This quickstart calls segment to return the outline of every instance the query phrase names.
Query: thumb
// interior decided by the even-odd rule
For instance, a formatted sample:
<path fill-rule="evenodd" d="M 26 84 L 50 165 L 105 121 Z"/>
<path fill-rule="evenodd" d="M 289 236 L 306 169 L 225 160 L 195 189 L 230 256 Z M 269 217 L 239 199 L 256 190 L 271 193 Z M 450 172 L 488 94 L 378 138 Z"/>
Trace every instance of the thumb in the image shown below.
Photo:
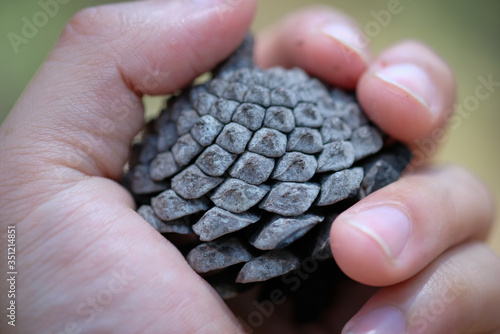
<path fill-rule="evenodd" d="M 140 327 L 142 333 L 162 332 L 169 326 L 173 332 L 237 332 L 237 321 L 202 280 L 190 270 L 181 255 L 161 237 L 145 226 L 145 222 L 129 208 L 132 204 L 121 188 L 101 178 L 87 178 L 86 175 L 119 178 L 128 155 L 130 141 L 142 126 L 142 94 L 167 94 L 175 91 L 225 58 L 243 39 L 251 23 L 255 2 L 247 0 L 158 0 L 126 3 L 93 8 L 82 11 L 69 22 L 56 46 L 0 130 L 0 189 L 4 190 L 0 203 L 0 222 L 19 225 L 19 243 L 23 244 L 25 277 L 20 283 L 27 287 L 19 297 L 31 305 L 23 314 L 28 321 L 21 322 L 30 333 L 44 328 L 57 329 L 76 317 L 71 303 L 83 301 L 96 293 L 91 291 L 106 280 L 106 273 L 118 263 L 125 263 L 135 270 L 135 280 L 113 301 L 116 308 L 103 311 L 100 318 L 85 328 L 114 328 L 114 317 L 126 315 L 146 310 L 138 317 L 130 317 L 124 333 L 130 333 Z M 53 196 L 62 180 L 73 185 Z M 77 313 L 79 322 L 86 324 L 87 320 Z M 42 325 L 32 319 L 45 319 Z"/>
<path fill-rule="evenodd" d="M 36 175 L 38 180 L 48 164 L 69 167 L 70 171 L 77 171 L 87 175 L 118 178 L 126 161 L 131 140 L 142 126 L 142 94 L 158 95 L 172 93 L 215 65 L 231 53 L 243 39 L 250 26 L 255 7 L 254 1 L 200 0 L 179 0 L 175 1 L 143 1 L 89 8 L 77 14 L 67 25 L 54 49 L 6 121 L 0 134 L 4 167 L 26 175 Z M 25 156 L 32 156 L 28 164 L 23 162 Z"/>

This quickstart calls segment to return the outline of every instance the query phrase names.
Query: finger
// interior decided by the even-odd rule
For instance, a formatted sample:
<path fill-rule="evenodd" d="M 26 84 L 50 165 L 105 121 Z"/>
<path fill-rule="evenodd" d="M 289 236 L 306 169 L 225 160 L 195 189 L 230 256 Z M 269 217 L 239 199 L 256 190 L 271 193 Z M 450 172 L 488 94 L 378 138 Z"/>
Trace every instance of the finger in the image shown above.
<path fill-rule="evenodd" d="M 498 316 L 498 310 L 500 306 L 500 286 L 497 281 L 500 276 L 500 259 L 482 243 L 468 243 L 445 253 L 422 272 L 415 277 L 401 284 L 383 289 L 372 297 L 359 312 L 346 326 L 342 333 L 403 333 L 407 334 L 420 333 L 436 334 L 445 333 L 462 333 L 466 334 L 489 333 L 500 333 L 500 320 Z"/>
<path fill-rule="evenodd" d="M 395 45 L 382 52 L 361 77 L 357 87 L 357 96 L 367 115 L 383 130 L 390 135 L 400 140 L 410 143 L 426 137 L 438 137 L 437 140 L 442 140 L 442 130 L 435 130 L 441 127 L 453 109 L 453 105 L 455 98 L 455 86 L 453 73 L 448 65 L 428 47 L 416 41 L 406 41 Z"/>
<path fill-rule="evenodd" d="M 174 91 L 227 56 L 242 40 L 248 29 L 254 9 L 254 2 L 194 1 L 144 1 L 99 7 L 83 11 L 70 22 L 55 49 L 0 130 L 1 160 L 0 186 L 7 195 L 2 197 L 0 221 L 18 225 L 24 253 L 19 265 L 27 270 L 19 284 L 26 287 L 18 298 L 31 306 L 23 310 L 25 332 L 60 332 L 74 318 L 85 331 L 113 331 L 117 316 L 147 309 L 146 316 L 131 318 L 129 332 L 156 333 L 169 328 L 174 332 L 238 332 L 237 322 L 214 291 L 189 268 L 182 255 L 131 209 L 133 204 L 129 195 L 115 183 L 95 176 L 119 177 L 128 154 L 130 141 L 142 125 L 141 95 L 167 93 Z M 96 310 L 100 315 L 91 321 L 76 311 L 80 303 L 102 291 L 93 289 L 94 277 L 104 289 L 115 267 L 123 265 L 131 269 L 136 279 L 128 284 L 124 292 L 113 297 L 113 306 Z M 36 329 L 33 319 L 49 319 Z M 53 307 L 52 296 L 59 296 L 64 300 L 58 299 Z M 67 184 L 64 190 L 57 188 L 62 182 Z"/>
<path fill-rule="evenodd" d="M 398 181 L 370 195 L 340 215 L 333 224 L 331 232 L 331 245 L 333 254 L 342 271 L 355 280 L 368 285 L 382 286 L 394 284 L 410 278 L 421 270 L 447 249 L 466 240 L 485 238 L 493 220 L 493 201 L 485 186 L 468 172 L 456 167 L 424 170 L 404 177 Z"/>
<path fill-rule="evenodd" d="M 201 1 L 197 0 L 183 1 L 178 0 L 134 2 L 91 8 L 78 13 L 68 24 L 55 48 L 3 126 L 1 137 L 5 150 L 16 157 L 29 155 L 33 157 L 28 166 L 18 159 L 10 159 L 11 166 L 24 166 L 39 173 L 46 170 L 47 164 L 68 166 L 84 174 L 119 178 L 128 154 L 130 141 L 142 126 L 142 106 L 140 98 L 142 94 L 166 94 L 177 90 L 205 71 L 213 67 L 238 46 L 248 31 L 254 11 L 255 1 L 228 2 L 221 0 Z"/>
<path fill-rule="evenodd" d="M 344 88 L 353 89 L 362 73 L 366 68 L 370 58 L 370 52 L 368 46 L 357 41 L 362 34 L 360 29 L 354 21 L 346 15 L 328 6 L 316 6 L 292 14 L 281 22 L 270 28 L 260 35 L 256 47 L 256 60 L 259 65 L 266 67 L 281 65 L 287 67 L 297 66 L 302 68 L 312 75 Z"/>
<path fill-rule="evenodd" d="M 197 274 L 191 269 L 180 252 L 129 207 L 124 195 L 119 199 L 114 181 L 90 178 L 72 185 L 69 189 L 54 195 L 42 205 L 37 207 L 24 221 L 15 226 L 20 246 L 17 266 L 23 274 L 19 276 L 19 292 L 16 296 L 18 302 L 24 306 L 18 313 L 18 325 L 20 333 L 145 333 L 240 333 L 239 324 L 215 291 Z"/>

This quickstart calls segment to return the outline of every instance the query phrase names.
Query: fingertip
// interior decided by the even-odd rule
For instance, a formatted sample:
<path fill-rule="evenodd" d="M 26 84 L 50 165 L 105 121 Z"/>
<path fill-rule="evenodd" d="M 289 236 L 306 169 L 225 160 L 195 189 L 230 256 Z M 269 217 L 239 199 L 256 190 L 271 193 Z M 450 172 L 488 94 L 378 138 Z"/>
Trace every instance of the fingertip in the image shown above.
<path fill-rule="evenodd" d="M 381 289 L 370 298 L 361 309 L 345 326 L 342 333 L 481 333 L 497 333 L 500 326 L 498 311 L 500 290 L 498 283 L 500 264 L 496 255 L 482 243 L 472 242 L 460 245 L 443 253 L 429 265 L 416 275 L 401 283 Z"/>
<path fill-rule="evenodd" d="M 404 281 L 415 275 L 445 251 L 468 240 L 484 240 L 492 223 L 493 209 L 488 191 L 471 173 L 456 167 L 425 169 L 407 176 L 371 194 L 340 215 L 333 223 L 330 236 L 332 253 L 340 268 L 352 279 L 368 285 L 384 286 Z"/>
<path fill-rule="evenodd" d="M 407 87 L 384 74 L 390 71 L 396 71 L 402 67 L 398 66 L 393 69 L 381 70 L 380 73 L 374 72 L 368 72 L 363 75 L 360 80 L 357 87 L 358 94 L 357 95 L 360 104 L 370 119 L 374 121 L 381 129 L 392 137 L 398 140 L 409 143 L 416 139 L 423 138 L 427 136 L 438 123 L 437 116 L 433 114 L 426 103 L 430 103 L 429 95 L 434 94 L 431 88 L 423 84 L 419 84 L 414 81 L 413 85 L 418 87 Z M 429 82 L 425 77 L 422 82 Z M 423 97 L 420 93 L 426 94 Z M 411 88 L 415 88 L 416 92 Z"/>
<path fill-rule="evenodd" d="M 442 126 L 453 109 L 453 105 L 455 97 L 455 86 L 453 72 L 447 63 L 429 47 L 419 42 L 411 40 L 405 40 L 385 50 L 370 66 L 360 79 L 357 87 L 358 99 L 369 117 L 384 131 L 395 138 L 406 142 L 410 142 L 429 136 L 433 130 Z"/>
<path fill-rule="evenodd" d="M 308 72 L 330 83 L 345 89 L 354 89 L 359 79 L 368 66 L 370 55 L 365 49 L 357 45 L 356 39 L 358 35 L 357 29 L 345 23 L 330 22 L 326 22 L 318 27 L 319 33 L 311 39 L 311 43 L 305 51 L 304 66 Z"/>
<path fill-rule="evenodd" d="M 280 66 L 288 67 L 297 66 L 302 68 L 313 76 L 318 77 L 332 84 L 345 89 L 354 89 L 360 76 L 367 68 L 371 55 L 367 44 L 363 43 L 360 37 L 362 33 L 353 20 L 346 15 L 327 6 L 316 6 L 293 14 L 283 21 L 262 34 L 258 40 L 256 51 L 256 59 L 258 64 L 263 67 Z"/>
<path fill-rule="evenodd" d="M 381 247 L 379 242 L 372 235 L 368 234 L 359 227 L 340 217 L 332 226 L 330 237 L 332 253 L 339 268 L 348 276 L 352 279 L 363 284 L 375 286 L 384 286 L 394 282 L 394 277 L 391 277 L 391 270 L 386 269 L 392 265 L 387 255 Z"/>

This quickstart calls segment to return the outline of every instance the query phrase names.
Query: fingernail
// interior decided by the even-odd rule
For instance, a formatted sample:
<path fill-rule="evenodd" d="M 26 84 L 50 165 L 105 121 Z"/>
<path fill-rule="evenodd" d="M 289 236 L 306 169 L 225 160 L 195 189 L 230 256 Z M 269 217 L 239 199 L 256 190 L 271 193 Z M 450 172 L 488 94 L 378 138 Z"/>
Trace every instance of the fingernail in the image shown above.
<path fill-rule="evenodd" d="M 364 41 L 361 35 L 357 33 L 355 29 L 348 26 L 336 23 L 329 23 L 322 26 L 321 29 L 322 33 L 337 40 L 350 50 L 350 51 L 359 55 L 365 62 L 369 61 L 370 56 L 369 52 L 367 48 L 368 44 Z M 349 52 L 344 55 L 348 56 Z"/>
<path fill-rule="evenodd" d="M 393 207 L 378 207 L 363 211 L 352 216 L 348 216 L 344 218 L 347 223 L 375 241 L 391 260 L 396 260 L 403 250 L 409 238 L 411 229 L 411 223 L 409 217 L 400 210 Z"/>
<path fill-rule="evenodd" d="M 380 306 L 363 317 L 358 321 L 354 322 L 352 326 L 347 325 L 347 329 L 342 333 L 346 334 L 401 334 L 406 333 L 406 321 L 402 313 L 396 308 L 392 306 Z"/>
<path fill-rule="evenodd" d="M 404 63 L 402 64 L 395 64 L 377 70 L 374 74 L 382 80 L 398 87 L 405 91 L 419 101 L 433 113 L 432 104 L 436 92 L 436 88 L 433 82 L 429 76 L 425 71 L 415 64 Z"/>

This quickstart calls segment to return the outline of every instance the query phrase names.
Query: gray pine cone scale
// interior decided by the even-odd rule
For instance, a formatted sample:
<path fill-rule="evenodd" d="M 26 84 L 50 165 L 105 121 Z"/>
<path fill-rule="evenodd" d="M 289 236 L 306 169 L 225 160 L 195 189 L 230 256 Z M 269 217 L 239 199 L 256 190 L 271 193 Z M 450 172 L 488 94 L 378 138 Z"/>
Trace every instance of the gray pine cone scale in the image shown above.
<path fill-rule="evenodd" d="M 410 158 L 410 152 L 402 144 L 384 145 L 386 136 L 366 118 L 352 94 L 328 86 L 297 68 L 289 70 L 277 67 L 265 70 L 255 67 L 251 61 L 253 44 L 249 36 L 242 46 L 214 72 L 212 80 L 188 88 L 179 95 L 169 99 L 165 110 L 146 127 L 141 144 L 135 145 L 130 163 L 130 188 L 140 206 L 138 213 L 161 233 L 193 234 L 195 241 L 185 251 L 187 261 L 195 271 L 203 275 L 236 268 L 237 275 L 229 275 L 224 284 L 242 284 L 264 281 L 287 273 L 298 268 L 302 257 L 309 256 L 322 260 L 331 256 L 328 231 L 334 217 L 346 208 L 341 203 L 354 202 L 396 180 Z M 313 241 L 298 242 L 308 238 Z"/>

